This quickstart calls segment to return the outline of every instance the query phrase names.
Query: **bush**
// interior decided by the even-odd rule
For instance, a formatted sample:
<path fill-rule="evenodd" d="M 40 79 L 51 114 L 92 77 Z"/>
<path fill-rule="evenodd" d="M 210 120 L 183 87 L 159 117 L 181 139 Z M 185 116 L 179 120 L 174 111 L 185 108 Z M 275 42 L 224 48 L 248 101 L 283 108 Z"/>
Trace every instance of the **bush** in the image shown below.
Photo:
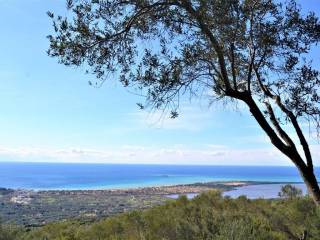
<path fill-rule="evenodd" d="M 250 200 L 244 197 L 233 199 L 223 198 L 219 192 L 211 191 L 200 195 L 192 200 L 182 197 L 177 200 L 169 200 L 167 204 L 142 211 L 135 211 L 113 217 L 88 225 L 84 225 L 74 222 L 67 222 L 51 224 L 39 229 L 33 231 L 24 239 L 33 240 L 122 240 L 200 240 L 226 240 L 230 239 L 239 240 L 271 240 L 300 239 L 306 230 L 308 236 L 308 240 L 320 240 L 320 209 L 315 206 L 311 199 L 307 198 L 293 198 L 281 200 Z"/>
<path fill-rule="evenodd" d="M 22 230 L 21 229 L 17 227 L 12 225 L 2 224 L 0 219 L 0 240 L 12 240 L 23 239 L 21 238 L 22 234 Z"/>
<path fill-rule="evenodd" d="M 292 198 L 302 197 L 303 195 L 302 190 L 292 185 L 288 184 L 281 187 L 281 191 L 278 193 L 279 197 L 283 198 L 294 199 Z"/>

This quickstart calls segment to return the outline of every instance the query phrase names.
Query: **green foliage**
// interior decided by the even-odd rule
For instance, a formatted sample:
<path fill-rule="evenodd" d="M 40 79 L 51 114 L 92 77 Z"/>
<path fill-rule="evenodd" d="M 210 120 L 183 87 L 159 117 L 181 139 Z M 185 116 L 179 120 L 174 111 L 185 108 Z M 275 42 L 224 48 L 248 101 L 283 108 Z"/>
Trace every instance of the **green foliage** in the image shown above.
<path fill-rule="evenodd" d="M 192 97 L 201 97 L 204 90 L 210 91 L 214 99 L 227 96 L 241 100 L 241 93 L 249 94 L 256 97 L 262 104 L 266 98 L 274 99 L 272 95 L 277 93 L 283 99 L 282 104 L 296 115 L 318 118 L 319 111 L 318 72 L 305 59 L 310 51 L 320 40 L 320 21 L 314 13 L 303 15 L 299 6 L 294 0 L 289 0 L 285 2 L 273 0 L 205 0 L 183 1 L 179 0 L 167 1 L 150 0 L 146 1 L 136 0 L 93 1 L 89 0 L 67 0 L 67 7 L 69 11 L 68 17 L 59 16 L 49 11 L 48 15 L 53 21 L 53 34 L 48 36 L 50 43 L 48 51 L 49 56 L 58 58 L 59 62 L 68 66 L 82 66 L 97 77 L 97 82 L 89 84 L 98 86 L 111 76 L 116 76 L 125 87 L 131 86 L 138 92 L 143 89 L 148 104 L 155 108 L 169 107 L 173 110 L 171 116 L 176 117 L 180 98 L 186 94 Z"/>
<path fill-rule="evenodd" d="M 14 240 L 23 239 L 21 238 L 22 234 L 22 230 L 19 228 L 15 226 L 9 225 L 5 225 L 1 223 L 1 218 L 0 221 L 0 240 Z"/>
<path fill-rule="evenodd" d="M 296 198 L 281 200 L 250 200 L 243 197 L 236 199 L 222 198 L 219 192 L 213 191 L 201 195 L 192 200 L 188 200 L 185 196 L 181 197 L 177 200 L 169 200 L 167 204 L 142 211 L 135 211 L 110 218 L 88 225 L 82 225 L 76 222 L 66 222 L 50 224 L 40 229 L 34 230 L 25 236 L 25 240 L 119 240 L 123 239 L 128 240 L 203 240 L 207 239 L 222 240 L 232 239 L 237 240 L 267 240 L 274 239 L 278 240 L 293 239 L 299 239 L 305 231 L 308 233 L 308 239 L 313 240 L 320 239 L 320 209 L 308 198 Z"/>
<path fill-rule="evenodd" d="M 302 197 L 303 195 L 302 190 L 292 185 L 288 184 L 281 187 L 281 190 L 278 195 L 282 198 L 290 198 L 290 199 L 298 197 Z"/>

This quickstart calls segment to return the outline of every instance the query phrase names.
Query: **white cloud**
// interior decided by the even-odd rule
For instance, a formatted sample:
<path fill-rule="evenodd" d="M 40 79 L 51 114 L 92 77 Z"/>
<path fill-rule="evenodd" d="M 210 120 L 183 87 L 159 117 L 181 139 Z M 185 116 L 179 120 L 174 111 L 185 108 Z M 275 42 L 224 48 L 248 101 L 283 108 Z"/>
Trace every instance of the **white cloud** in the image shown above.
<path fill-rule="evenodd" d="M 226 146 L 215 146 L 207 145 L 197 148 L 189 148 L 182 145 L 162 148 L 137 146 L 126 146 L 110 149 L 81 149 L 77 148 L 65 149 L 55 149 L 33 148 L 29 147 L 23 148 L 14 148 L 0 147 L 0 158 L 2 161 L 9 159 L 16 161 L 49 162 L 73 162 L 96 163 L 133 163 L 156 164 L 171 164 L 218 165 L 293 165 L 280 152 L 273 148 L 249 149 L 232 149 Z M 312 149 L 316 165 L 320 165 L 320 146 L 312 146 Z"/>

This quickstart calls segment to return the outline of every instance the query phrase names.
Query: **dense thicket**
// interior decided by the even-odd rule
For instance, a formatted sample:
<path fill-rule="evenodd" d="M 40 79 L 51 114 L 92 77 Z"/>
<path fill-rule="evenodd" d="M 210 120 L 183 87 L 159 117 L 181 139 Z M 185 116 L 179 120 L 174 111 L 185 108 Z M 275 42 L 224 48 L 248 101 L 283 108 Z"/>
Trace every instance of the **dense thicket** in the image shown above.
<path fill-rule="evenodd" d="M 22 238 L 23 234 L 23 229 L 17 227 L 12 225 L 2 224 L 0 220 L 0 240 L 9 240 L 24 239 Z"/>
<path fill-rule="evenodd" d="M 51 224 L 18 237 L 7 238 L 6 240 L 16 239 L 33 240 L 111 240 L 119 239 L 140 240 L 146 239 L 155 240 L 203 240 L 208 239 L 220 240 L 225 239 L 242 240 L 301 239 L 306 235 L 307 239 L 320 240 L 320 209 L 314 205 L 311 199 L 303 197 L 273 200 L 249 200 L 244 197 L 236 199 L 223 198 L 219 193 L 213 191 L 201 195 L 192 200 L 182 197 L 176 201 L 172 200 L 165 205 L 142 211 L 136 211 L 114 217 L 89 225 L 82 225 L 76 222 L 62 222 Z"/>

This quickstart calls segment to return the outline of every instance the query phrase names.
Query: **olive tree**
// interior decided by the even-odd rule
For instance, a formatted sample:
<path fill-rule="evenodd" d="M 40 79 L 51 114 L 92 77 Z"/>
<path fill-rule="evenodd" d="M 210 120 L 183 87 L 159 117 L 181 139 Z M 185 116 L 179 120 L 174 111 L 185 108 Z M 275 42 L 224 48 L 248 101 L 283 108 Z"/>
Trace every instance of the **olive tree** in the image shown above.
<path fill-rule="evenodd" d="M 302 124 L 309 123 L 317 130 L 319 126 L 319 72 L 314 67 L 309 55 L 320 41 L 320 23 L 315 13 L 302 14 L 300 6 L 293 0 L 284 2 L 273 0 L 67 0 L 68 17 L 56 16 L 51 12 L 47 13 L 53 21 L 54 34 L 48 36 L 50 43 L 48 51 L 49 56 L 58 58 L 60 63 L 70 66 L 81 66 L 96 76 L 96 82 L 90 84 L 100 85 L 111 77 L 117 77 L 125 87 L 129 86 L 145 94 L 145 104 L 139 104 L 140 108 L 149 107 L 155 109 L 170 109 L 172 117 L 178 117 L 179 101 L 185 95 L 194 98 L 200 97 L 203 91 L 210 93 L 207 100 L 212 101 L 222 100 L 240 102 L 246 105 L 257 123 L 270 139 L 271 143 L 296 165 L 316 204 L 320 205 L 320 191 L 314 171 L 313 161 L 308 142 L 303 132 Z M 288 132 L 289 126 L 294 130 L 296 137 L 291 136 Z M 299 143 L 303 147 L 299 150 Z"/>
<path fill-rule="evenodd" d="M 287 184 L 282 186 L 280 192 L 279 191 L 278 195 L 280 198 L 284 198 L 291 199 L 301 197 L 303 196 L 303 191 L 301 189 L 290 184 Z"/>

